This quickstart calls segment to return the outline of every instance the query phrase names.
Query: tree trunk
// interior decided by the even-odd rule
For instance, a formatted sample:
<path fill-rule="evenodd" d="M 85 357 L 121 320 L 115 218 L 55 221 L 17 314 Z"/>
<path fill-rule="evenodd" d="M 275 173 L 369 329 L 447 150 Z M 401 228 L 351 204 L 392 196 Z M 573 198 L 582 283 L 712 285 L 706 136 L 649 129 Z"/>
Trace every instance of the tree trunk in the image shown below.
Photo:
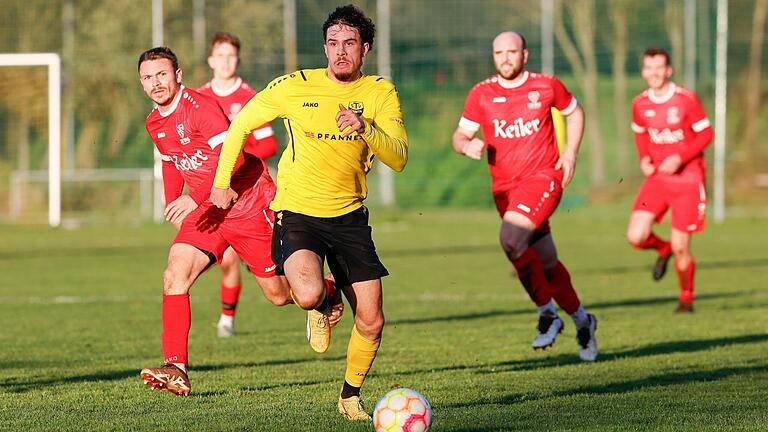
<path fill-rule="evenodd" d="M 601 186 L 605 183 L 604 154 L 604 142 L 599 123 L 599 110 L 597 86 L 598 74 L 594 49 L 595 29 L 594 22 L 595 4 L 594 0 L 585 0 L 577 2 L 567 2 L 568 13 L 572 18 L 576 47 L 568 34 L 563 19 L 563 1 L 557 1 L 555 11 L 555 36 L 572 68 L 578 82 L 584 94 L 583 100 L 586 119 L 585 130 L 590 142 L 590 178 L 592 186 Z"/>
<path fill-rule="evenodd" d="M 755 173 L 762 160 L 758 150 L 758 137 L 760 118 L 762 83 L 762 52 L 765 29 L 766 15 L 768 8 L 768 0 L 756 0 L 754 8 L 748 65 L 745 83 L 744 108 L 744 133 L 742 141 L 748 163 L 747 168 L 750 174 Z"/>
<path fill-rule="evenodd" d="M 612 52 L 612 73 L 614 108 L 616 121 L 618 172 L 622 178 L 629 174 L 630 164 L 630 153 L 629 130 L 626 75 L 627 47 L 627 25 L 626 14 L 627 2 L 623 0 L 611 0 L 609 4 L 609 13 L 612 23 L 613 31 L 609 46 Z"/>
<path fill-rule="evenodd" d="M 683 63 L 683 36 L 682 1 L 667 1 L 665 8 L 665 23 L 671 47 L 671 58 L 672 66 L 679 69 L 682 73 Z"/>

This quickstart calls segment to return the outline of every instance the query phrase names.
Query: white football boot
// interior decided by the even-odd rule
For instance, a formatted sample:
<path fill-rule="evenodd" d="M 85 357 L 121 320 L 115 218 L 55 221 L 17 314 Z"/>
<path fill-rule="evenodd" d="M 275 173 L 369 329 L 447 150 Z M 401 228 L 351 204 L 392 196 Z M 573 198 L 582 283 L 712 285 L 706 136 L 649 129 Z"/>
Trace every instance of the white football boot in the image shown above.
<path fill-rule="evenodd" d="M 235 335 L 234 321 L 234 317 L 225 315 L 222 314 L 217 324 L 217 337 L 224 338 L 231 337 Z"/>
<path fill-rule="evenodd" d="M 553 345 L 559 333 L 561 333 L 564 325 L 562 320 L 557 315 L 553 316 L 547 315 L 540 315 L 537 331 L 537 334 L 532 344 L 532 348 L 536 350 L 541 349 L 545 349 Z"/>
<path fill-rule="evenodd" d="M 598 355 L 598 349 L 595 336 L 597 325 L 597 320 L 595 316 L 591 314 L 588 314 L 589 321 L 589 325 L 577 330 L 577 337 L 580 348 L 579 351 L 579 355 L 582 361 L 591 362 L 595 361 Z"/>

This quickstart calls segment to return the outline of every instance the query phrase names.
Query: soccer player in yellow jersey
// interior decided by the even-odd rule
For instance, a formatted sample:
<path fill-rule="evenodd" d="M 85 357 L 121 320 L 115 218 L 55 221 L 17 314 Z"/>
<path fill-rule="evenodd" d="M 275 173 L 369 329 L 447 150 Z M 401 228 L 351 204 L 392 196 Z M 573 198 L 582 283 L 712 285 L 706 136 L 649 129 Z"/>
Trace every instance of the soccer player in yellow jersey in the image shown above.
<path fill-rule="evenodd" d="M 283 118 L 290 140 L 278 164 L 277 193 L 270 207 L 278 213 L 273 236 L 273 259 L 279 271 L 287 276 L 295 303 L 308 311 L 308 337 L 313 348 L 320 353 L 326 349 L 330 340 L 329 313 L 337 300 L 326 298 L 323 282 L 323 263 L 326 258 L 338 286 L 343 287 L 355 319 L 348 346 L 345 378 L 338 404 L 339 413 L 351 420 L 370 420 L 360 401 L 360 389 L 376 355 L 380 342 L 384 323 L 381 278 L 389 274 L 377 256 L 368 223 L 368 210 L 362 204 L 367 195 L 366 175 L 373 165 L 374 157 L 398 172 L 403 170 L 407 160 L 407 138 L 398 96 L 394 86 L 382 77 L 363 75 L 362 62 L 373 46 L 375 24 L 354 6 L 346 5 L 334 10 L 323 25 L 324 49 L 328 62 L 327 68 L 299 71 L 275 79 L 246 105 L 230 126 L 222 151 L 211 195 L 212 203 L 225 209 L 237 200 L 237 194 L 229 187 L 232 168 L 249 132 L 259 125 L 279 117 Z"/>

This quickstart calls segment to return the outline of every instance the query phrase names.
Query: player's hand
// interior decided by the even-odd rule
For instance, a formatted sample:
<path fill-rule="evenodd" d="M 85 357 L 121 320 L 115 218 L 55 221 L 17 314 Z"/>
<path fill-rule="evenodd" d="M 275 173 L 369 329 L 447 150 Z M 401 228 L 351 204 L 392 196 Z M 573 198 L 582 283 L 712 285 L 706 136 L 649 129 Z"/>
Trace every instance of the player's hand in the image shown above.
<path fill-rule="evenodd" d="M 232 205 L 237 202 L 238 194 L 234 190 L 230 188 L 226 189 L 220 189 L 212 186 L 211 191 L 210 199 L 212 204 L 219 208 L 224 209 L 228 208 Z"/>
<path fill-rule="evenodd" d="M 340 321 L 343 314 L 344 304 L 343 302 L 336 305 L 332 306 L 330 315 L 329 316 L 329 324 L 331 328 L 335 327 Z"/>
<path fill-rule="evenodd" d="M 565 153 L 560 156 L 555 166 L 555 169 L 558 170 L 562 169 L 563 173 L 562 187 L 565 188 L 571 181 L 573 177 L 576 163 L 576 157 L 568 153 Z"/>
<path fill-rule="evenodd" d="M 198 204 L 188 195 L 182 195 L 167 205 L 165 209 L 165 219 L 174 225 L 178 229 L 186 216 L 198 207 Z"/>
<path fill-rule="evenodd" d="M 359 116 L 352 111 L 346 108 L 341 104 L 339 104 L 339 111 L 336 116 L 337 126 L 343 136 L 347 137 L 354 133 L 362 134 L 365 130 L 366 124 Z"/>
<path fill-rule="evenodd" d="M 483 152 L 485 148 L 485 144 L 484 141 L 478 138 L 473 138 L 466 144 L 462 150 L 463 154 L 468 157 L 475 160 L 481 160 Z"/>
<path fill-rule="evenodd" d="M 656 169 L 652 162 L 650 157 L 648 156 L 643 157 L 640 162 L 640 167 L 642 172 L 646 177 L 650 177 L 652 175 L 656 172 Z"/>
<path fill-rule="evenodd" d="M 665 158 L 658 167 L 658 171 L 662 173 L 673 174 L 678 171 L 682 163 L 682 158 L 678 154 L 674 154 Z"/>

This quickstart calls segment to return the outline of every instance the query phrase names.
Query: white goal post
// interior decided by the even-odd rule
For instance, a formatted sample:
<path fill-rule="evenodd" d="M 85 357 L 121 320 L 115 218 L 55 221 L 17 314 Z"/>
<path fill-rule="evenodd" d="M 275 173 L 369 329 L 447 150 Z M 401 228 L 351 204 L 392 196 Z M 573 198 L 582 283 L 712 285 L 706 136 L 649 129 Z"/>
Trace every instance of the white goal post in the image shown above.
<path fill-rule="evenodd" d="M 59 55 L 55 53 L 12 53 L 8 54 L 0 54 L 0 67 L 7 66 L 46 66 L 48 70 L 48 168 L 49 172 L 48 179 L 48 221 L 50 226 L 55 227 L 59 226 L 61 222 L 61 96 L 61 63 Z"/>

